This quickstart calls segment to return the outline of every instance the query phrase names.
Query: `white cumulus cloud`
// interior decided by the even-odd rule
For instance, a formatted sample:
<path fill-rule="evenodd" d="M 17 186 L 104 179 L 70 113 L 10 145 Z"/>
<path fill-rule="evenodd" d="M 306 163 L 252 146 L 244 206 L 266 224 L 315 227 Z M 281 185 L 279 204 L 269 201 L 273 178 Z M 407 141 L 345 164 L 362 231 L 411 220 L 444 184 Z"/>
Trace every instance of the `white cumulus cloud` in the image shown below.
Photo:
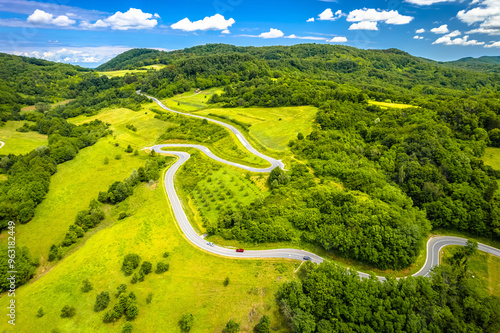
<path fill-rule="evenodd" d="M 92 24 L 87 21 L 81 21 L 80 23 L 80 27 L 87 29 L 104 28 L 108 27 L 109 25 L 109 24 L 101 20 L 97 20 L 96 22 Z"/>
<path fill-rule="evenodd" d="M 347 29 L 350 30 L 378 30 L 377 23 L 378 22 L 366 21 L 362 21 L 358 23 L 354 23 Z"/>
<path fill-rule="evenodd" d="M 259 37 L 264 38 L 276 38 L 283 37 L 284 35 L 284 34 L 281 30 L 277 29 L 271 28 L 269 32 L 265 32 L 260 34 Z"/>
<path fill-rule="evenodd" d="M 388 24 L 398 25 L 407 24 L 412 21 L 415 17 L 402 15 L 396 10 L 391 10 L 391 11 L 371 9 L 364 8 L 351 11 L 347 17 L 347 22 L 375 22 L 382 21 Z"/>
<path fill-rule="evenodd" d="M 313 36 L 298 36 L 294 34 L 292 34 L 288 36 L 285 36 L 285 38 L 295 39 L 312 40 L 320 40 L 324 41 L 327 40 L 327 39 L 323 37 Z"/>
<path fill-rule="evenodd" d="M 430 31 L 436 34 L 445 34 L 449 32 L 449 30 L 447 24 L 444 24 L 439 27 L 431 29 Z"/>
<path fill-rule="evenodd" d="M 493 42 L 490 44 L 483 46 L 486 48 L 500 48 L 500 41 L 496 41 L 498 42 Z"/>
<path fill-rule="evenodd" d="M 446 35 L 439 38 L 435 41 L 434 40 L 433 44 L 454 45 L 468 46 L 471 45 L 482 45 L 486 44 L 484 42 L 480 42 L 476 40 L 468 40 L 469 36 L 467 35 L 466 35 L 462 38 L 458 38 L 452 39 L 448 36 Z"/>
<path fill-rule="evenodd" d="M 135 30 L 144 29 L 150 29 L 156 26 L 159 22 L 155 19 L 152 19 L 153 15 L 149 13 L 145 13 L 140 9 L 130 8 L 127 12 L 123 13 L 119 11 L 107 18 L 103 20 L 106 23 L 114 30 L 127 30 L 131 29 Z"/>
<path fill-rule="evenodd" d="M 471 3 L 471 5 L 476 5 L 476 7 L 466 10 L 458 11 L 457 18 L 468 25 L 479 24 L 479 27 L 468 32 L 469 33 L 481 33 L 491 35 L 500 35 L 500 0 L 476 0 Z"/>
<path fill-rule="evenodd" d="M 308 19 L 307 18 L 306 22 L 314 22 L 315 21 L 314 17 L 312 17 Z"/>
<path fill-rule="evenodd" d="M 343 16 L 345 16 L 344 15 L 341 10 L 337 10 L 334 15 L 333 11 L 329 8 L 328 8 L 318 15 L 318 20 L 334 21 L 335 20 Z"/>
<path fill-rule="evenodd" d="M 425 31 L 425 29 L 423 28 L 416 30 L 416 33 L 419 34 L 426 32 Z"/>
<path fill-rule="evenodd" d="M 417 5 L 423 6 L 427 6 L 432 5 L 436 3 L 449 2 L 453 2 L 457 0 L 405 0 L 405 2 L 406 2 Z"/>
<path fill-rule="evenodd" d="M 192 31 L 203 30 L 201 31 L 212 30 L 227 30 L 231 25 L 235 23 L 235 19 L 231 18 L 227 20 L 221 14 L 216 14 L 210 17 L 206 17 L 202 20 L 191 22 L 187 17 L 171 25 L 172 30 L 173 29 L 192 32 Z"/>
<path fill-rule="evenodd" d="M 62 27 L 70 26 L 76 23 L 76 21 L 71 19 L 65 15 L 61 15 L 54 18 L 53 14 L 51 14 L 42 10 L 36 9 L 27 19 L 28 22 L 37 25 L 56 25 Z"/>
<path fill-rule="evenodd" d="M 334 37 L 330 40 L 328 40 L 328 42 L 341 43 L 347 42 L 348 41 L 346 37 L 342 37 L 338 36 L 340 37 Z"/>
<path fill-rule="evenodd" d="M 450 37 L 456 37 L 462 34 L 461 33 L 459 30 L 456 30 L 452 32 L 445 35 L 445 36 Z"/>
<path fill-rule="evenodd" d="M 476 28 L 478 29 L 473 29 L 469 31 L 466 32 L 470 34 L 478 33 L 492 35 L 500 35 L 500 29 L 494 29 L 480 28 Z"/>
<path fill-rule="evenodd" d="M 419 40 L 424 39 L 424 38 L 425 37 L 416 35 L 412 38 L 415 39 Z"/>

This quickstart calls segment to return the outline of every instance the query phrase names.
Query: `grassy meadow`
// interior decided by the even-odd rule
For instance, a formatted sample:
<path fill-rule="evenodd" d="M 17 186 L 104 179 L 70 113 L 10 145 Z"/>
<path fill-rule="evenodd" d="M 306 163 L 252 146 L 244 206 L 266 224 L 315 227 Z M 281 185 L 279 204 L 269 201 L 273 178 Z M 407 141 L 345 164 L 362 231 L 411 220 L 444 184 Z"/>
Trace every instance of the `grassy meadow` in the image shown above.
<path fill-rule="evenodd" d="M 297 134 L 300 133 L 307 135 L 312 131 L 313 123 L 317 110 L 314 106 L 301 106 L 297 107 L 261 108 L 254 107 L 248 108 L 220 108 L 203 110 L 195 114 L 211 117 L 210 114 L 226 117 L 250 125 L 248 134 L 262 145 L 273 150 L 285 151 L 290 140 L 297 138 Z"/>
<path fill-rule="evenodd" d="M 19 246 L 28 246 L 33 257 L 41 257 L 41 263 L 45 264 L 49 249 L 52 244 L 63 240 L 69 226 L 74 223 L 75 217 L 80 210 L 86 209 L 92 199 L 97 199 L 98 193 L 106 190 L 113 182 L 127 178 L 133 170 L 145 164 L 144 154 L 135 157 L 124 152 L 124 145 L 116 147 L 112 138 L 108 137 L 98 141 L 95 145 L 82 149 L 74 159 L 58 165 L 58 171 L 51 178 L 50 188 L 48 194 L 41 204 L 37 206 L 34 218 L 26 224 L 18 224 L 16 228 Z M 109 157 L 109 164 L 104 164 L 105 157 Z M 120 160 L 115 159 L 115 155 L 122 155 Z M 1 243 L 6 241 L 5 237 L 1 237 Z"/>
<path fill-rule="evenodd" d="M 210 107 L 207 103 L 211 95 L 216 93 L 220 95 L 223 91 L 217 88 L 212 88 L 200 91 L 198 94 L 194 90 L 179 94 L 167 99 L 163 99 L 162 103 L 173 110 L 185 112 L 191 112 L 196 111 Z"/>
<path fill-rule="evenodd" d="M 166 65 L 160 64 L 156 64 L 154 65 L 144 66 L 140 69 L 128 70 L 105 71 L 99 72 L 98 71 L 99 75 L 105 75 L 109 77 L 109 78 L 114 77 L 119 77 L 127 75 L 125 74 L 140 73 L 146 73 L 148 69 L 160 70 L 161 69 L 165 67 L 166 67 Z"/>
<path fill-rule="evenodd" d="M 115 213 L 126 209 L 132 216 L 116 222 L 112 225 L 95 233 L 82 247 L 64 259 L 42 277 L 16 290 L 17 308 L 17 323 L 14 329 L 3 320 L 0 324 L 0 330 L 4 332 L 50 332 L 54 329 L 64 332 L 118 332 L 125 323 L 123 318 L 114 324 L 103 324 L 102 318 L 105 311 L 97 313 L 93 311 L 96 294 L 107 290 L 112 296 L 120 283 L 127 283 L 127 291 L 136 293 L 139 315 L 133 322 L 134 332 L 179 332 L 178 321 L 183 313 L 193 313 L 194 323 L 191 332 L 220 332 L 230 318 L 240 323 L 243 331 L 250 332 L 263 314 L 271 315 L 274 328 L 281 320 L 274 297 L 279 285 L 294 278 L 294 271 L 300 262 L 285 260 L 239 260 L 224 258 L 205 253 L 189 244 L 180 233 L 165 196 L 163 185 L 159 184 L 141 184 L 133 195 L 113 209 Z M 133 285 L 120 269 L 122 259 L 128 253 L 136 253 L 155 265 L 160 260 L 170 263 L 170 270 L 162 275 L 153 273 L 147 275 L 144 281 Z M 59 318 L 63 305 L 75 306 L 77 315 L 70 319 Z M 95 289 L 87 294 L 80 291 L 82 281 L 88 278 Z M 35 314 L 41 306 L 46 314 L 38 319 Z M 145 300 L 149 293 L 153 293 L 152 303 L 147 304 Z M 0 306 L 6 307 L 8 298 L 0 298 Z M 226 288 L 222 282 L 227 276 L 231 280 Z M 171 254 L 166 260 L 161 257 L 166 250 Z M 110 308 L 116 303 L 116 298 L 111 296 Z"/>
<path fill-rule="evenodd" d="M 74 118 L 68 119 L 69 122 L 78 125 L 97 119 L 110 124 L 113 131 L 113 135 L 120 144 L 126 145 L 130 144 L 134 148 L 139 149 L 156 144 L 159 136 L 164 133 L 169 126 L 178 126 L 155 118 L 155 113 L 149 109 L 157 104 L 149 103 L 143 106 L 142 110 L 138 111 L 134 111 L 124 108 L 111 108 L 102 110 L 99 114 L 89 117 L 83 115 Z M 135 132 L 127 127 L 127 125 L 133 125 L 137 130 Z"/>
<path fill-rule="evenodd" d="M 473 274 L 475 278 L 479 279 L 480 283 L 488 294 L 500 297 L 500 258 L 478 250 L 477 252 L 468 259 L 469 271 Z M 458 246 L 449 246 L 442 249 L 441 258 L 443 265 L 449 265 L 446 261 L 448 259 L 461 247 Z"/>
<path fill-rule="evenodd" d="M 415 107 L 415 106 L 407 104 L 396 103 L 388 102 L 380 102 L 372 100 L 369 100 L 368 103 L 374 105 L 387 109 L 388 108 L 396 108 L 400 109 L 409 108 Z"/>
<path fill-rule="evenodd" d="M 7 121 L 4 126 L 0 127 L 0 141 L 2 141 L 6 144 L 0 149 L 0 154 L 6 155 L 11 154 L 26 154 L 37 147 L 48 144 L 48 140 L 46 135 L 39 134 L 38 132 L 17 132 L 16 129 L 22 127 L 26 121 Z"/>
<path fill-rule="evenodd" d="M 484 157 L 483 155 L 482 159 L 485 165 L 488 165 L 497 170 L 500 170 L 500 148 L 491 147 L 487 147 L 485 150 Z"/>

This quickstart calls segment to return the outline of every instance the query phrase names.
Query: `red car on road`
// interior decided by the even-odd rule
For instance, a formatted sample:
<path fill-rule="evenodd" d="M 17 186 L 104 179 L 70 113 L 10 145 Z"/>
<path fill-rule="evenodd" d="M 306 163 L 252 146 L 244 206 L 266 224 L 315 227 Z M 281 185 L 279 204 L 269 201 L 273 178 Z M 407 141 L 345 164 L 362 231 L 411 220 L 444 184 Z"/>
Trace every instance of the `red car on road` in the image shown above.
<path fill-rule="evenodd" d="M 236 252 L 244 252 L 244 249 L 236 249 Z"/>

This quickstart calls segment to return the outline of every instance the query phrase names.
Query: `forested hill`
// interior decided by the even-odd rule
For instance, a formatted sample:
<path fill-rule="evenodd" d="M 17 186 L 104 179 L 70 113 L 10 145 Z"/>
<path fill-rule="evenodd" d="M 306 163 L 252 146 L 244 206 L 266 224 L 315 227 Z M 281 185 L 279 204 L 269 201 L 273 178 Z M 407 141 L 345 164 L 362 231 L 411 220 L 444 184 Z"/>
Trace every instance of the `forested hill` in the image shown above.
<path fill-rule="evenodd" d="M 96 68 L 97 70 L 102 71 L 108 71 L 124 69 L 132 69 L 146 65 L 154 64 L 159 57 L 167 52 L 150 49 L 133 49 L 120 54 L 114 58 Z M 143 65 L 139 66 L 139 62 L 143 62 Z"/>
<path fill-rule="evenodd" d="M 457 60 L 444 63 L 446 65 L 458 68 L 477 71 L 495 73 L 500 73 L 500 56 L 485 56 L 477 58 L 468 57 Z"/>
<path fill-rule="evenodd" d="M 311 86 L 322 86 L 329 89 L 334 85 L 355 94 L 364 94 L 369 98 L 383 101 L 387 99 L 420 105 L 427 96 L 438 95 L 457 96 L 456 90 L 465 91 L 469 94 L 479 92 L 496 91 L 500 81 L 499 74 L 480 73 L 454 68 L 424 59 L 418 58 L 396 49 L 380 50 L 362 50 L 347 46 L 314 44 L 301 44 L 293 46 L 239 47 L 223 44 L 210 44 L 169 52 L 138 50 L 131 50 L 119 56 L 123 60 L 120 64 L 116 58 L 98 69 L 119 69 L 140 67 L 157 63 L 166 64 L 167 68 L 150 77 L 143 85 L 143 90 L 154 93 L 161 98 L 180 92 L 188 85 L 204 89 L 215 86 L 225 86 L 228 82 L 258 80 L 262 91 L 278 90 L 283 95 L 299 92 L 291 86 L 299 82 L 307 84 L 298 89 L 303 97 L 296 97 L 294 101 L 274 101 L 282 105 L 312 104 L 317 105 L 328 99 L 324 96 L 308 97 L 304 99 L 304 95 L 312 96 L 315 92 L 309 92 Z M 234 105 L 243 102 L 239 97 L 226 99 L 227 105 Z M 250 105 L 262 105 L 263 101 L 253 101 L 243 98 Z M 273 92 L 275 99 L 290 98 L 283 96 L 275 96 L 277 92 Z"/>
<path fill-rule="evenodd" d="M 17 119 L 20 108 L 24 105 L 32 105 L 38 102 L 53 102 L 58 98 L 73 98 L 77 95 L 76 88 L 76 78 L 80 72 L 88 72 L 92 70 L 77 66 L 47 61 L 35 58 L 31 58 L 0 53 L 0 122 L 10 119 Z"/>

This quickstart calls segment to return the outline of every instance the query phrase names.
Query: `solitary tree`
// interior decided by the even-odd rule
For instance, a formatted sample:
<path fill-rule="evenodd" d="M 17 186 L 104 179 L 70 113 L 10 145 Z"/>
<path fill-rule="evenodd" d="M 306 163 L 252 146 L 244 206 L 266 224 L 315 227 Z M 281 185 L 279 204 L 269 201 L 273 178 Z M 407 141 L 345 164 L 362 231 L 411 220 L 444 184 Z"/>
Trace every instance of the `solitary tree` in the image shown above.
<path fill-rule="evenodd" d="M 68 305 L 66 305 L 62 308 L 61 313 L 61 318 L 69 318 L 73 317 L 76 313 L 76 309 L 75 308 Z"/>
<path fill-rule="evenodd" d="M 110 301 L 110 297 L 109 292 L 102 292 L 96 296 L 96 302 L 94 306 L 94 311 L 97 312 L 101 311 L 107 308 L 108 305 Z"/>
<path fill-rule="evenodd" d="M 82 285 L 81 290 L 82 292 L 86 293 L 92 290 L 93 288 L 93 286 L 92 285 L 88 279 L 86 279 L 82 281 Z"/>
<path fill-rule="evenodd" d="M 191 329 L 194 322 L 194 318 L 192 314 L 183 314 L 180 320 L 179 321 L 179 325 L 182 331 L 187 332 L 189 332 Z"/>
<path fill-rule="evenodd" d="M 226 326 L 223 331 L 225 333 L 236 333 L 240 331 L 240 324 L 235 322 L 233 319 L 231 319 L 227 322 Z"/>
<path fill-rule="evenodd" d="M 265 315 L 260 319 L 260 320 L 258 324 L 255 326 L 254 331 L 256 333 L 269 333 L 271 332 L 270 327 L 270 320 L 269 316 Z"/>

